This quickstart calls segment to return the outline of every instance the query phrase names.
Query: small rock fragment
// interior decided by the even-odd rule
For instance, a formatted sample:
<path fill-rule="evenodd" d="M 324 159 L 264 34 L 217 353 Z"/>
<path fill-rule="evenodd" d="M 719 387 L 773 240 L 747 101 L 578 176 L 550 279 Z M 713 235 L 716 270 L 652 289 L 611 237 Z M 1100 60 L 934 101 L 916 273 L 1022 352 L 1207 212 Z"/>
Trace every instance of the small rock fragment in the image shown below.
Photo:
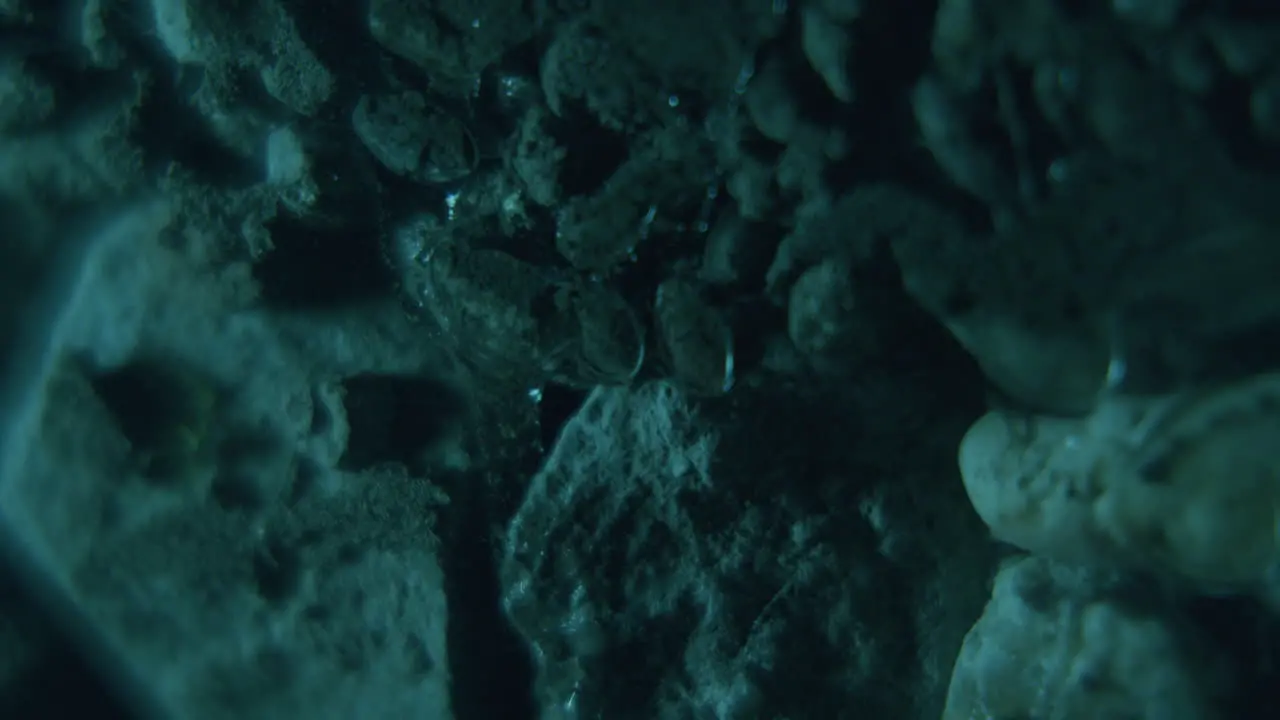
<path fill-rule="evenodd" d="M 721 394 L 732 388 L 735 377 L 732 333 L 718 311 L 706 302 L 692 282 L 673 277 L 659 286 L 655 304 L 655 314 L 661 338 L 676 380 L 693 392 L 704 394 Z"/>
<path fill-rule="evenodd" d="M 854 100 L 854 90 L 849 72 L 849 65 L 852 48 L 852 39 L 848 29 L 834 21 L 817 7 L 806 5 L 802 13 L 802 44 L 804 52 L 814 70 L 822 77 L 828 88 L 837 99 L 846 104 Z"/>

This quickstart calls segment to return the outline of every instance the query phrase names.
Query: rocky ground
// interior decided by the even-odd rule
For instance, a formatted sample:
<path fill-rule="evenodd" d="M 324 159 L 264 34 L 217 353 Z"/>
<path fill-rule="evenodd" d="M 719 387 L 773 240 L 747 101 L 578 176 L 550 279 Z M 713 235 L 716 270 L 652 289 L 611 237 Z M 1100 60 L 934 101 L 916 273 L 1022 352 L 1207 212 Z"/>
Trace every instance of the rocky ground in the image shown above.
<path fill-rule="evenodd" d="M 132 718 L 390 718 L 1157 720 L 1272 717 L 1280 603 L 1280 283 L 1280 10 L 1250 0 L 311 0 L 0 0 L 0 715 L 52 718 L 72 696 Z"/>

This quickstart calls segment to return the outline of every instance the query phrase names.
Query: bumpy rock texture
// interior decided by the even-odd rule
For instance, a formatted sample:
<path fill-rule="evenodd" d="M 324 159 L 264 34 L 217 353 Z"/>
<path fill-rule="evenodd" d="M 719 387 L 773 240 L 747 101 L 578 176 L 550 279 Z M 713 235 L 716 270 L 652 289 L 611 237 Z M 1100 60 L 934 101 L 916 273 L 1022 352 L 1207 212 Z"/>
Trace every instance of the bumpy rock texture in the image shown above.
<path fill-rule="evenodd" d="M 745 0 L 376 0 L 372 2 L 0 0 L 0 715 L 219 718 L 888 718 L 953 720 L 1271 718 L 1280 632 L 1280 237 L 1280 12 L 1240 0 Z"/>

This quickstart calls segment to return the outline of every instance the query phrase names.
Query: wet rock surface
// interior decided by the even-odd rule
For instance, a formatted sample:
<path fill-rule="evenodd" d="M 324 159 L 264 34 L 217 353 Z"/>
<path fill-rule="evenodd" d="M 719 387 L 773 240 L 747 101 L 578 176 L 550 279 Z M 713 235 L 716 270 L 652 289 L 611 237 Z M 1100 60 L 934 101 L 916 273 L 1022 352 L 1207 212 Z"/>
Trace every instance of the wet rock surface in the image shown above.
<path fill-rule="evenodd" d="M 364 718 L 1258 718 L 1271 717 L 1278 590 L 1280 285 L 1276 198 L 1280 182 L 1280 14 L 1249 2 L 920 0 L 376 1 L 370 3 L 0 0 L 0 589 L 0 716 L 85 715 L 57 704 L 82 695 L 95 717 Z"/>

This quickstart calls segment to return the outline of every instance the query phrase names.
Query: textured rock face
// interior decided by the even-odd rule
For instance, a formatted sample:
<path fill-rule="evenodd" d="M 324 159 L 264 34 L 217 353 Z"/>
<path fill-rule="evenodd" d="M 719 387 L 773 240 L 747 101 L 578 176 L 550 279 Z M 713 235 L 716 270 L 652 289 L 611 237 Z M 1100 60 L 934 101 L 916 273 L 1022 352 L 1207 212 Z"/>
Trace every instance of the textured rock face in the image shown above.
<path fill-rule="evenodd" d="M 1120 718 L 1220 718 L 1214 707 L 1223 676 L 1214 656 L 1198 655 L 1196 643 L 1188 640 L 1183 619 L 1165 608 L 1134 609 L 1126 606 L 1123 587 L 1106 577 L 1090 577 L 1090 572 L 1061 566 L 1042 558 L 1026 557 L 1008 563 L 996 576 L 991 601 L 967 637 L 956 664 L 943 717 L 947 720 L 1020 716 Z"/>
<path fill-rule="evenodd" d="M 317 717 L 348 717 L 370 711 L 386 718 L 426 710 L 434 717 L 449 717 L 446 597 L 431 515 L 443 496 L 427 486 L 396 488 L 411 481 L 401 470 L 355 471 L 343 462 L 353 435 L 344 403 L 355 393 L 339 379 L 352 371 L 391 371 L 408 358 L 373 339 L 367 325 L 329 326 L 324 351 L 305 358 L 285 327 L 262 316 L 232 318 L 239 299 L 226 279 L 204 277 L 183 258 L 155 243 L 166 216 L 155 206 L 126 214 L 101 234 L 71 280 L 67 301 L 39 341 L 48 364 L 34 366 L 9 406 L 0 507 L 8 539 L 24 549 L 123 671 L 161 715 L 201 718 L 266 717 L 302 712 Z M 367 343 L 355 362 L 334 351 L 351 342 Z"/>
<path fill-rule="evenodd" d="M 1277 560 L 1276 512 L 1280 498 L 1280 480 L 1272 447 L 1279 434 L 1276 375 L 1263 375 L 1228 386 L 1172 398 L 1105 401 L 1086 419 L 1052 419 L 992 413 L 975 423 L 960 446 L 961 471 L 975 507 L 997 537 L 1036 553 L 1095 565 L 1126 564 L 1146 571 L 1171 573 L 1210 592 L 1225 588 L 1259 588 L 1268 583 Z"/>
<path fill-rule="evenodd" d="M 990 0 L 376 0 L 372 2 L 0 0 L 0 618 L 0 717 L 99 717 L 110 700 L 139 716 L 207 718 L 947 718 L 1253 718 L 1270 713 L 1280 593 L 1276 571 L 1280 292 L 1275 197 L 1280 179 L 1280 24 L 1242 2 Z"/>

